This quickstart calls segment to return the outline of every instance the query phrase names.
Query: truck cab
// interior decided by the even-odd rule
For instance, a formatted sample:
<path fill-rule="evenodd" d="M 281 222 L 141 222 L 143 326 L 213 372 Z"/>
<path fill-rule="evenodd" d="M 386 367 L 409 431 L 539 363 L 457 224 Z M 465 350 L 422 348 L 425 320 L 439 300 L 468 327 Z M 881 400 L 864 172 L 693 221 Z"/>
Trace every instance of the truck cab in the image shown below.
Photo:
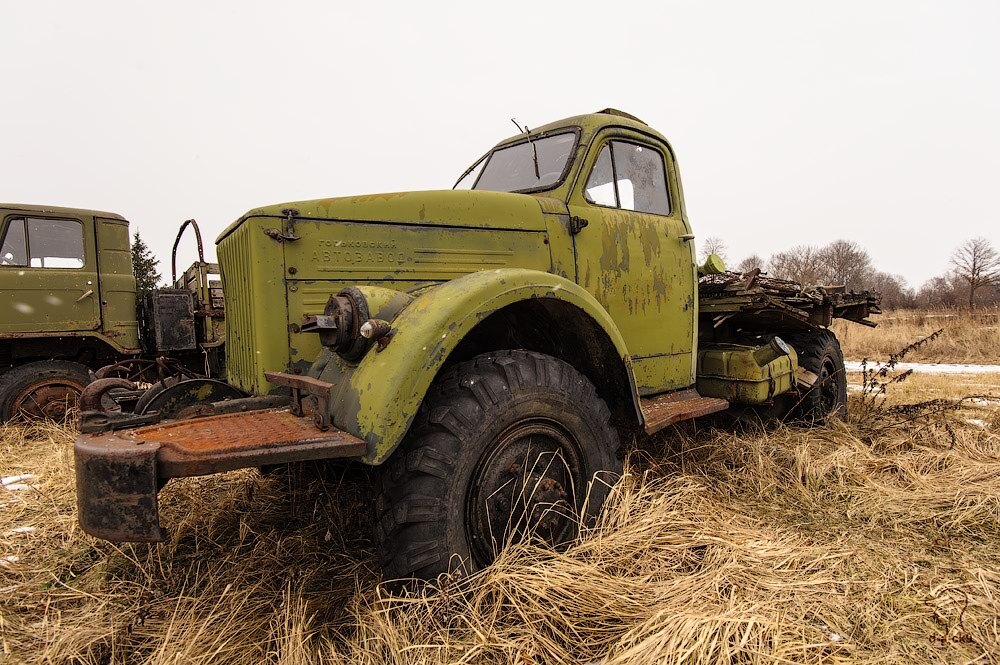
<path fill-rule="evenodd" d="M 136 291 L 131 260 L 128 222 L 119 215 L 91 210 L 45 206 L 0 204 L 0 405 L 0 421 L 7 420 L 19 411 L 31 416 L 57 417 L 89 381 L 89 370 L 140 351 L 136 306 Z"/>
<path fill-rule="evenodd" d="M 483 191 L 519 192 L 549 199 L 549 207 L 563 216 L 571 237 L 559 250 L 573 256 L 567 274 L 594 297 L 615 321 L 627 345 L 640 396 L 694 385 L 692 354 L 697 334 L 697 264 L 676 159 L 666 138 L 632 115 L 613 109 L 605 109 L 599 113 L 566 119 L 502 141 L 462 176 L 455 187 Z"/>

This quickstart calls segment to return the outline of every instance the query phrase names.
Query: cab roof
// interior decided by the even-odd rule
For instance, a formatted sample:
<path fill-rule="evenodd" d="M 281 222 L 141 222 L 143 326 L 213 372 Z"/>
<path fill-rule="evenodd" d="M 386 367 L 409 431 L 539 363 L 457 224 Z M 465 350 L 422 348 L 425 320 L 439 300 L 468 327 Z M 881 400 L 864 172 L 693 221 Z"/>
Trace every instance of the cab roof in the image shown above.
<path fill-rule="evenodd" d="M 579 127 L 583 135 L 582 140 L 586 141 L 603 127 L 612 126 L 626 127 L 655 137 L 669 144 L 665 137 L 637 117 L 626 112 L 612 108 L 606 108 L 594 113 L 573 116 L 559 120 L 534 128 L 530 128 L 530 134 L 534 136 L 571 127 Z M 525 139 L 522 132 L 501 141 L 496 145 L 501 145 Z"/>
<path fill-rule="evenodd" d="M 29 204 L 0 203 L 0 210 L 28 213 L 53 214 L 71 216 L 97 216 L 116 220 L 127 221 L 123 216 L 114 213 L 90 209 L 64 207 L 47 205 Z"/>

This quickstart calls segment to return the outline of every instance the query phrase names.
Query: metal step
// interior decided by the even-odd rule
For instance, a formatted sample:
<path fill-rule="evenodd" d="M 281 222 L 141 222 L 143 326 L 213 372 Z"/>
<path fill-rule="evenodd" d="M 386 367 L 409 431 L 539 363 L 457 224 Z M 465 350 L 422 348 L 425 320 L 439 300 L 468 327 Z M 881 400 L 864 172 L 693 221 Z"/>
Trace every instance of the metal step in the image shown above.
<path fill-rule="evenodd" d="M 287 410 L 264 410 L 161 423 L 118 434 L 119 438 L 143 442 L 147 445 L 158 445 L 157 465 L 160 477 L 199 475 L 245 467 L 305 460 L 358 457 L 365 453 L 367 443 L 359 438 L 334 428 L 322 431 L 316 427 L 312 419 L 293 415 Z"/>
<path fill-rule="evenodd" d="M 641 399 L 640 403 L 645 422 L 645 431 L 649 434 L 653 434 L 670 425 L 686 420 L 715 413 L 729 408 L 729 401 L 719 398 L 703 397 L 695 389 L 690 389 Z"/>

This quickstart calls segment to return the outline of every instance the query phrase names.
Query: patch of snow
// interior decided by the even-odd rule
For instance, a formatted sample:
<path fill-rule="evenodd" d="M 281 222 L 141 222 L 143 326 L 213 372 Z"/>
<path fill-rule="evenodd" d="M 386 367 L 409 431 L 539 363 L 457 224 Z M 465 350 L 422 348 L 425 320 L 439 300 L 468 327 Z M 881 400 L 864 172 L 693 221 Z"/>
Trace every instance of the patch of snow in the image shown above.
<path fill-rule="evenodd" d="M 985 429 L 989 427 L 988 423 L 981 419 L 966 419 L 966 422 L 975 426 Z"/>
<path fill-rule="evenodd" d="M 33 479 L 35 476 L 29 473 L 30 474 L 25 474 L 3 477 L 0 481 L 0 485 L 7 487 L 14 484 L 20 484 L 24 481 Z"/>
<path fill-rule="evenodd" d="M 968 400 L 969 404 L 980 405 L 985 405 L 996 404 L 1000 403 L 1000 398 L 973 398 Z"/>
<path fill-rule="evenodd" d="M 937 374 L 973 374 L 1000 373 L 1000 365 L 959 364 L 941 363 L 899 363 L 894 367 L 893 372 L 900 372 L 912 370 L 916 373 Z M 845 361 L 845 367 L 848 372 L 862 372 L 862 363 L 858 361 Z M 877 369 L 876 363 L 868 362 L 868 370 Z"/>

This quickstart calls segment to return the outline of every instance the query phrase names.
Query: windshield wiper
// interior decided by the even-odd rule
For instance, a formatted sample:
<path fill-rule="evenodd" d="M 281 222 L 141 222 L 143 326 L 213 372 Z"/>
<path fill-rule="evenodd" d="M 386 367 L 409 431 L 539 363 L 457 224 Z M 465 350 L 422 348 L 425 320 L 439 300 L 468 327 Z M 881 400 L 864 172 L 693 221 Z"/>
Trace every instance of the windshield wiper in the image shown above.
<path fill-rule="evenodd" d="M 536 180 L 540 180 L 540 174 L 537 149 L 530 136 L 530 131 L 527 126 L 522 127 L 518 123 L 515 118 L 511 118 L 512 123 L 521 131 L 525 134 L 532 149 L 534 169 Z"/>

